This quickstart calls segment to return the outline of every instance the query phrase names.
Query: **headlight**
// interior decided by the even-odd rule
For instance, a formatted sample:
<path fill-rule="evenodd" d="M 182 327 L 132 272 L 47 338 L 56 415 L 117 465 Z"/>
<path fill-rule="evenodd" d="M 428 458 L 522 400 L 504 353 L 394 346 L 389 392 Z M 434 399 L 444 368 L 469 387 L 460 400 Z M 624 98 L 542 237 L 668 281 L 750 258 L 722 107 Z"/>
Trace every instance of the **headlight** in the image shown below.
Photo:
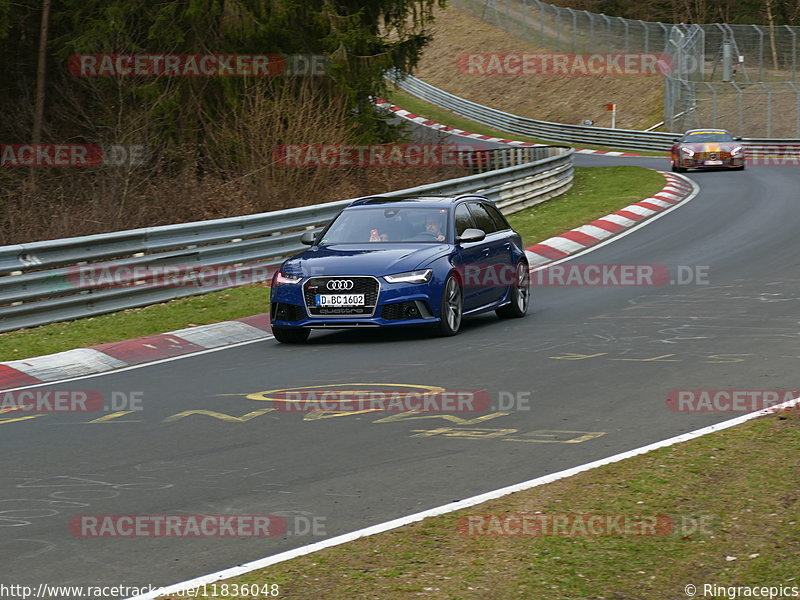
<path fill-rule="evenodd" d="M 426 283 L 432 278 L 432 269 L 426 269 L 424 270 L 411 271 L 384 276 L 385 280 L 390 283 L 413 283 L 417 284 Z"/>
<path fill-rule="evenodd" d="M 738 155 L 743 153 L 743 146 L 737 146 L 732 149 L 731 154 L 733 156 Z"/>
<path fill-rule="evenodd" d="M 275 285 L 287 285 L 298 284 L 303 278 L 300 276 L 287 275 L 281 271 L 279 271 L 275 279 Z"/>
<path fill-rule="evenodd" d="M 690 148 L 682 147 L 681 150 L 684 153 L 689 156 L 694 156 L 695 152 L 691 149 Z"/>

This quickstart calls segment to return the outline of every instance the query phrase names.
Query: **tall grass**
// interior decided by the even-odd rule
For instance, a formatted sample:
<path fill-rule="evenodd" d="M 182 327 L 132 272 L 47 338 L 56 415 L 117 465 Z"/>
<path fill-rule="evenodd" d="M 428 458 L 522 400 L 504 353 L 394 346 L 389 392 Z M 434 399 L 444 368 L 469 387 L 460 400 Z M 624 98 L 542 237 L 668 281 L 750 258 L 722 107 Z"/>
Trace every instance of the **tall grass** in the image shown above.
<path fill-rule="evenodd" d="M 281 144 L 352 144 L 354 136 L 349 107 L 332 88 L 309 78 L 289 81 L 257 80 L 237 95 L 235 103 L 219 116 L 203 115 L 203 125 L 191 136 L 180 136 L 196 140 L 178 147 L 165 147 L 157 128 L 169 126 L 153 117 L 151 108 L 156 102 L 144 103 L 137 109 L 114 112 L 113 106 L 100 118 L 81 115 L 74 99 L 63 99 L 60 115 L 57 108 L 50 113 L 53 122 L 63 122 L 67 111 L 73 111 L 85 132 L 80 139 L 110 144 L 140 144 L 148 147 L 147 165 L 119 167 L 34 167 L 35 172 L 23 167 L 0 167 L 0 245 L 263 212 L 388 191 L 465 175 L 467 171 L 458 167 L 291 167 L 276 163 L 273 150 Z M 55 141 L 52 130 L 45 141 Z"/>

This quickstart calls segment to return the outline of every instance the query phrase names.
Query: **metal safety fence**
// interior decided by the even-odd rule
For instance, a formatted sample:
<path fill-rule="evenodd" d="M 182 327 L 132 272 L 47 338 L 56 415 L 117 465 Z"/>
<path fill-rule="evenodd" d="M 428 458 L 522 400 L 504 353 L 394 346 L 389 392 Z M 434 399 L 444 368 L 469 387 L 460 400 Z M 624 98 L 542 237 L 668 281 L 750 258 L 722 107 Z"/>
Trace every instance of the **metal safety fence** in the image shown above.
<path fill-rule="evenodd" d="M 566 124 L 536 120 L 516 115 L 478 104 L 442 90 L 415 77 L 397 72 L 390 73 L 386 76 L 401 89 L 421 99 L 482 124 L 486 125 L 507 133 L 571 144 L 587 144 L 634 150 L 656 151 L 668 149 L 677 133 L 651 132 Z"/>
<path fill-rule="evenodd" d="M 727 128 L 739 136 L 800 138 L 800 27 L 721 24 L 672 24 L 628 19 L 550 5 L 539 0 L 450 0 L 454 6 L 517 37 L 551 50 L 566 52 L 614 53 L 621 52 L 663 53 L 669 56 L 670 70 L 665 75 L 664 127 L 669 130 L 683 130 L 697 126 Z M 491 48 L 484 51 L 499 51 L 503 49 Z"/>
<path fill-rule="evenodd" d="M 481 105 L 449 93 L 412 76 L 394 72 L 387 75 L 399 88 L 426 101 L 482 124 L 513 134 L 580 145 L 586 144 L 606 146 L 626 150 L 667 151 L 681 133 L 654 132 L 606 128 L 557 123 L 526 118 Z M 795 156 L 800 144 L 800 139 L 784 138 L 753 138 L 742 140 L 750 155 L 754 157 L 765 155 L 775 158 L 790 158 Z"/>
<path fill-rule="evenodd" d="M 0 332 L 101 314 L 247 284 L 269 282 L 273 268 L 286 257 L 305 249 L 300 240 L 305 231 L 319 229 L 335 217 L 352 199 L 245 216 L 14 245 L 0 247 Z M 482 194 L 494 202 L 507 215 L 544 201 L 570 189 L 573 177 L 573 150 L 568 148 L 537 150 L 550 155 L 534 161 L 422 186 L 381 194 L 385 196 Z"/>

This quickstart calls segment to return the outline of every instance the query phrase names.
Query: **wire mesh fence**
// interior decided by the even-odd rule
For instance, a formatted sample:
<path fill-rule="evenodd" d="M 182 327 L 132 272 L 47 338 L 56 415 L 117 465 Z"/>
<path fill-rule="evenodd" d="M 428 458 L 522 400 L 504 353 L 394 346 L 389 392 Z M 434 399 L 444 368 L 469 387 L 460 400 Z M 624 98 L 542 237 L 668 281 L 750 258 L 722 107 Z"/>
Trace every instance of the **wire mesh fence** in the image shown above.
<path fill-rule="evenodd" d="M 452 5 L 515 36 L 551 50 L 575 53 L 610 53 L 627 52 L 668 54 L 670 66 L 664 76 L 664 130 L 675 131 L 695 127 L 722 127 L 744 137 L 800 137 L 800 27 L 720 24 L 671 24 L 628 19 L 550 5 L 539 0 L 450 0 Z"/>

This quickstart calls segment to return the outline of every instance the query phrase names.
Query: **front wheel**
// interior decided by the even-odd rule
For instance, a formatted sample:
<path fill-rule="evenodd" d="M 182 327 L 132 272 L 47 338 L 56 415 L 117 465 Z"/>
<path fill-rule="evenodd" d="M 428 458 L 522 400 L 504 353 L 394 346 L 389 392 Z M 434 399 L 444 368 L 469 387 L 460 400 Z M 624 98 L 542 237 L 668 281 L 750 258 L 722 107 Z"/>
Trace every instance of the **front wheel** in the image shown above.
<path fill-rule="evenodd" d="M 498 317 L 503 318 L 520 318 L 526 316 L 530 298 L 530 280 L 527 263 L 521 262 L 517 266 L 515 276 L 515 280 L 509 292 L 511 303 L 499 308 L 495 311 Z"/>
<path fill-rule="evenodd" d="M 305 328 L 272 327 L 272 332 L 276 340 L 281 343 L 296 344 L 302 343 L 306 341 L 310 334 L 310 330 Z"/>
<path fill-rule="evenodd" d="M 440 310 L 441 317 L 437 327 L 437 333 L 443 337 L 453 336 L 457 334 L 460 328 L 463 312 L 463 294 L 460 283 L 453 275 L 449 275 L 445 283 Z"/>

